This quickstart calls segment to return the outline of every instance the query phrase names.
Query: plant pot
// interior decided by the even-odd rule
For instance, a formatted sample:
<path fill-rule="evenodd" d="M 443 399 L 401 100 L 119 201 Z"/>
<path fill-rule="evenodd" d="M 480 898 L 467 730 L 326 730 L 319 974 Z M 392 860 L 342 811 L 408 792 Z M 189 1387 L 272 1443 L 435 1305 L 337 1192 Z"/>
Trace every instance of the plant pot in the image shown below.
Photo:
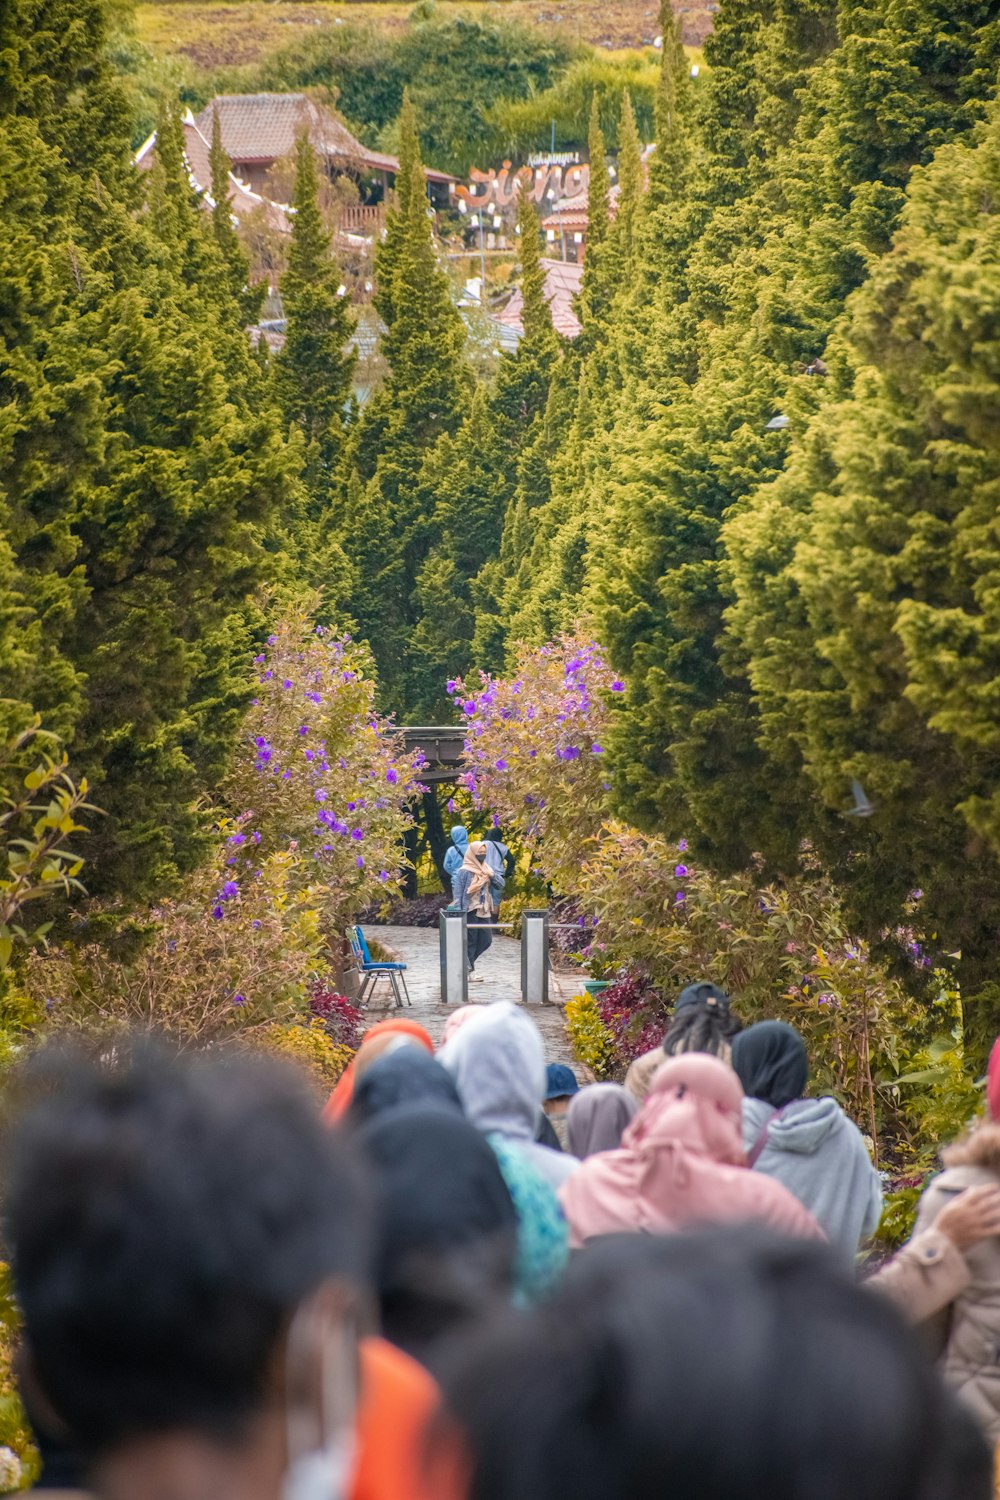
<path fill-rule="evenodd" d="M 595 998 L 605 990 L 611 986 L 609 981 L 590 980 L 583 983 L 583 988 L 585 992 Z"/>

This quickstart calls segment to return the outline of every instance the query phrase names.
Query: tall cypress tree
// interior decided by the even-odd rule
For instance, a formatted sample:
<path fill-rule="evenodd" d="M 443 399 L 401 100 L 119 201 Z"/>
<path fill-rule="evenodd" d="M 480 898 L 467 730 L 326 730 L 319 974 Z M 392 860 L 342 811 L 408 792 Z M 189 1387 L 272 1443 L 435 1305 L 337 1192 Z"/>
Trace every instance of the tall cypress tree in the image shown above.
<path fill-rule="evenodd" d="M 362 411 L 352 454 L 365 490 L 349 518 L 358 580 L 353 609 L 361 632 L 371 642 L 379 667 L 383 702 L 407 712 L 412 696 L 408 679 L 408 646 L 418 611 L 414 588 L 433 536 L 434 497 L 420 481 L 425 461 L 442 438 L 457 431 L 467 410 L 472 380 L 464 360 L 464 326 L 453 302 L 447 277 L 438 261 L 419 150 L 416 115 L 408 101 L 401 122 L 401 171 L 397 186 L 397 200 L 376 265 L 380 281 L 376 304 L 387 325 L 381 347 L 388 366 L 387 378 Z"/>
<path fill-rule="evenodd" d="M 224 149 L 218 112 L 214 110 L 210 159 L 213 233 L 225 268 L 225 287 L 230 306 L 242 326 L 253 324 L 259 315 L 265 292 L 264 284 L 251 286 L 249 261 L 234 227 L 229 195 L 231 163 Z"/>
<path fill-rule="evenodd" d="M 342 442 L 344 416 L 350 397 L 356 356 L 347 348 L 354 325 L 349 299 L 342 292 L 342 272 L 332 254 L 332 235 L 324 224 L 318 202 L 318 186 L 315 151 L 307 134 L 300 134 L 296 144 L 296 168 L 293 201 L 294 215 L 288 267 L 281 280 L 281 292 L 287 324 L 286 343 L 274 361 L 276 386 L 286 421 L 297 425 L 312 450 L 311 467 L 320 466 L 314 482 L 318 483 L 331 474 Z"/>
<path fill-rule="evenodd" d="M 607 162 L 605 137 L 601 128 L 596 92 L 591 105 L 588 132 L 588 154 L 590 167 L 588 187 L 588 223 L 583 275 L 579 299 L 579 307 L 584 339 L 589 339 L 591 327 L 606 311 L 606 279 L 602 267 L 610 226 L 609 200 L 610 196 L 610 179 Z"/>
<path fill-rule="evenodd" d="M 227 760 L 243 702 L 247 598 L 265 571 L 262 531 L 297 479 L 279 434 L 251 400 L 254 363 L 235 318 L 223 319 L 217 297 L 203 294 L 204 276 L 221 264 L 205 220 L 191 205 L 175 118 L 165 118 L 163 158 L 149 187 L 149 211 L 136 215 L 137 183 L 131 164 L 128 128 L 88 0 L 68 0 L 39 19 L 36 7 L 5 7 L 3 65 L 16 74 L 0 145 L 12 144 L 22 163 L 14 174 L 0 173 L 0 272 L 4 354 L 0 361 L 0 507 L 27 629 L 35 628 L 43 652 L 31 691 L 33 706 L 70 736 L 70 755 L 108 815 L 95 826 L 88 847 L 90 889 L 129 895 L 162 887 L 202 849 L 202 820 L 195 806 Z M 80 156 L 80 139 L 95 143 L 91 157 Z"/>

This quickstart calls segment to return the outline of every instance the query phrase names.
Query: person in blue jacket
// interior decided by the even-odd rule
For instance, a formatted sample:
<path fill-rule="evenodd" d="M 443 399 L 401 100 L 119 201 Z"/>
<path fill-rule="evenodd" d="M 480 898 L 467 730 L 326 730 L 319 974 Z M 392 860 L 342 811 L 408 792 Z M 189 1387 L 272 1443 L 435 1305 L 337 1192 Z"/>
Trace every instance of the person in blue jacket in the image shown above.
<path fill-rule="evenodd" d="M 453 845 L 447 850 L 444 860 L 444 871 L 453 880 L 456 873 L 461 866 L 469 845 L 469 838 L 467 830 L 461 824 L 451 827 L 450 834 Z"/>

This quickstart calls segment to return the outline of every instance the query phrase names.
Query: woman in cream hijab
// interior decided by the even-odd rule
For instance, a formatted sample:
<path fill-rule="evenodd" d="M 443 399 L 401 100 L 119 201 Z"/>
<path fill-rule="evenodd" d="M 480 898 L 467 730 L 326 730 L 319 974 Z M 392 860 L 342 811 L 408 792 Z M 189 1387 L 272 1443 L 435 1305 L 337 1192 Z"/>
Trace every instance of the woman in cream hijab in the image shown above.
<path fill-rule="evenodd" d="M 504 876 L 493 870 L 486 862 L 486 842 L 480 841 L 469 844 L 461 865 L 453 875 L 453 907 L 467 912 L 469 976 L 470 981 L 478 982 L 482 978 L 474 972 L 477 960 L 492 944 L 491 925 L 505 885 Z"/>

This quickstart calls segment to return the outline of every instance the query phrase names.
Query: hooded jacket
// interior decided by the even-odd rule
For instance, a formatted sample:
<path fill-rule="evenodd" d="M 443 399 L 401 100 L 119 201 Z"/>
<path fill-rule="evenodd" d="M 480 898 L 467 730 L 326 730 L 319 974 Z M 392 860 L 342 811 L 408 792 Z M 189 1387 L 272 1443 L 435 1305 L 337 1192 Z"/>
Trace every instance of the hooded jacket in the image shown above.
<path fill-rule="evenodd" d="M 446 874 L 453 878 L 463 862 L 469 843 L 469 836 L 467 830 L 461 825 L 454 825 L 449 832 L 453 844 L 446 852 L 444 860 L 444 869 Z"/>
<path fill-rule="evenodd" d="M 740 1133 L 742 1088 L 733 1070 L 708 1054 L 689 1053 L 667 1061 L 657 1071 L 647 1098 L 623 1136 L 621 1148 L 589 1157 L 561 1190 L 560 1198 L 570 1224 L 572 1248 L 579 1248 L 590 1238 L 620 1232 L 671 1233 L 702 1225 L 760 1220 L 783 1234 L 808 1238 L 823 1238 L 816 1221 L 788 1190 L 775 1181 L 747 1169 Z"/>
<path fill-rule="evenodd" d="M 970 1277 L 934 1331 L 943 1350 L 943 1371 L 946 1380 L 967 1404 L 993 1442 L 1000 1442 L 1000 1238 L 989 1239 L 963 1252 Z M 942 1154 L 946 1169 L 929 1184 L 920 1202 L 914 1236 L 930 1229 L 944 1205 L 968 1187 L 1000 1184 L 1000 1124 L 985 1120 Z"/>
<path fill-rule="evenodd" d="M 515 1146 L 529 1160 L 546 1183 L 557 1189 L 580 1164 L 572 1157 L 534 1142 L 547 1080 L 543 1039 L 534 1021 L 512 1002 L 500 1001 L 487 1006 L 444 1045 L 437 1057 L 453 1076 L 468 1120 L 487 1136 L 497 1136 Z"/>
<path fill-rule="evenodd" d="M 763 1147 L 753 1164 L 754 1170 L 780 1181 L 813 1215 L 831 1243 L 852 1265 L 860 1244 L 875 1232 L 882 1214 L 882 1187 L 860 1132 L 832 1097 L 798 1100 L 777 1111 L 762 1099 L 746 1098 L 743 1105 L 743 1145 L 750 1156 L 763 1139 Z"/>

